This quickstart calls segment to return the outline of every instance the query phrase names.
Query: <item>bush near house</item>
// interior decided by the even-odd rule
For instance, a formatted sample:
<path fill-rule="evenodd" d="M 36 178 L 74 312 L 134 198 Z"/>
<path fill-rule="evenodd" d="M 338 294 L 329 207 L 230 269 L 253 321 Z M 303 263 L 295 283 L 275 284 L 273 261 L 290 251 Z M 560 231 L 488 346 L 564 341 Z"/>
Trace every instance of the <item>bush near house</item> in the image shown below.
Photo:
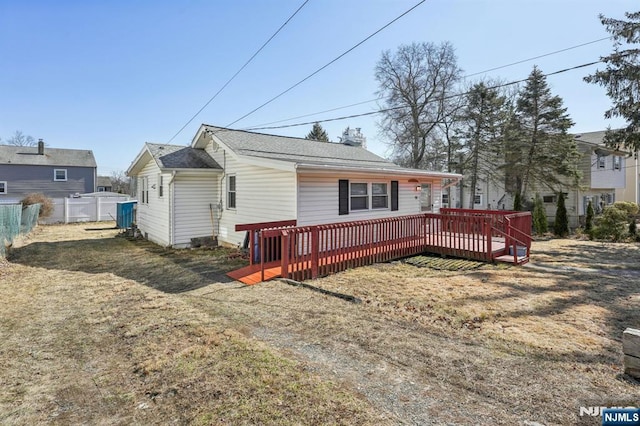
<path fill-rule="evenodd" d="M 41 193 L 32 193 L 25 196 L 21 201 L 21 203 L 24 207 L 35 204 L 40 204 L 40 208 L 38 218 L 40 219 L 44 219 L 52 215 L 54 210 L 54 204 L 52 199 L 48 197 Z"/>
<path fill-rule="evenodd" d="M 566 237 L 569 233 L 569 226 L 564 194 L 560 192 L 557 195 L 557 206 L 555 219 L 554 226 L 554 234 L 559 237 Z"/>
<path fill-rule="evenodd" d="M 635 224 L 636 218 L 640 209 L 638 204 L 630 202 L 617 202 L 605 208 L 602 215 L 595 219 L 595 223 L 590 235 L 592 239 L 601 240 L 608 240 L 616 242 L 625 240 L 630 237 L 635 238 Z"/>
<path fill-rule="evenodd" d="M 536 234 L 541 235 L 545 234 L 548 230 L 548 221 L 542 199 L 539 194 L 536 194 L 533 211 L 533 226 Z"/>

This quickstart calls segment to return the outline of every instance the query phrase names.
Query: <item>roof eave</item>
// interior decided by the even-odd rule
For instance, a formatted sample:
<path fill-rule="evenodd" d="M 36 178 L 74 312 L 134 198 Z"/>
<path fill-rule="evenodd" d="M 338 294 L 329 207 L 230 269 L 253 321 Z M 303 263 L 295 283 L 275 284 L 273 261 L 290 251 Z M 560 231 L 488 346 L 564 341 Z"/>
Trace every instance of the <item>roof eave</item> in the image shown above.
<path fill-rule="evenodd" d="M 462 174 L 451 173 L 412 169 L 384 167 L 376 168 L 368 168 L 353 166 L 344 166 L 316 164 L 296 163 L 296 169 L 299 170 L 330 171 L 355 172 L 377 174 L 393 174 L 401 176 L 416 176 L 436 178 L 446 178 L 458 180 L 462 178 Z"/>

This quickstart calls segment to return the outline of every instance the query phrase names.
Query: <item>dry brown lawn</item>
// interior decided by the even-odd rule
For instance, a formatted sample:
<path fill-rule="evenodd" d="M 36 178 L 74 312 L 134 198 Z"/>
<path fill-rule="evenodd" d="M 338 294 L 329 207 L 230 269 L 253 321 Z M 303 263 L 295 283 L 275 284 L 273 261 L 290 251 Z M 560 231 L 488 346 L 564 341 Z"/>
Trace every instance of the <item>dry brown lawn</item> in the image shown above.
<path fill-rule="evenodd" d="M 0 304 L 0 424 L 29 424 L 37 422 L 123 424 L 171 423 L 190 424 L 496 424 L 600 424 L 577 417 L 580 405 L 640 405 L 640 385 L 622 374 L 621 335 L 626 327 L 640 328 L 640 251 L 638 245 L 556 240 L 534 243 L 531 267 L 484 266 L 464 271 L 437 270 L 396 262 L 355 269 L 307 283 L 316 287 L 357 297 L 363 302 L 357 304 L 275 280 L 248 288 L 225 278 L 224 273 L 244 263 L 234 250 L 167 250 L 143 241 L 129 241 L 98 224 L 42 227 L 11 254 L 10 262 L 0 267 Z"/>

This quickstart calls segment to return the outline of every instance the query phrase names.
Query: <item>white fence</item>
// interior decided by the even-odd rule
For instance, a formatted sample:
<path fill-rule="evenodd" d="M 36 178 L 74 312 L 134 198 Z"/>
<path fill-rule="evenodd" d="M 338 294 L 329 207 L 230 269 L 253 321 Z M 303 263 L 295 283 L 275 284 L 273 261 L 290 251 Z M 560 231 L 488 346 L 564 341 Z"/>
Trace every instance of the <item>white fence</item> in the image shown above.
<path fill-rule="evenodd" d="M 54 203 L 54 213 L 49 217 L 39 222 L 44 224 L 84 222 L 103 221 L 115 221 L 117 212 L 117 202 L 130 200 L 130 196 L 123 196 L 121 197 L 93 197 L 71 198 L 56 198 L 52 199 Z"/>

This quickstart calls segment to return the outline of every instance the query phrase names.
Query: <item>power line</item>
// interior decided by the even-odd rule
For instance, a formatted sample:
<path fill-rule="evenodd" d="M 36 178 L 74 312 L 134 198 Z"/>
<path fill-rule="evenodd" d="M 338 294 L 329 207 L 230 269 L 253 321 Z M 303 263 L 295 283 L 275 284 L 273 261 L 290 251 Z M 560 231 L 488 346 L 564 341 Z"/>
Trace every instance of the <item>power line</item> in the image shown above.
<path fill-rule="evenodd" d="M 606 37 L 595 40 L 577 45 L 562 49 L 551 52 L 537 56 L 518 61 L 508 64 L 496 67 L 464 76 L 463 79 L 493 71 L 505 68 L 545 57 L 564 52 L 581 47 L 599 42 L 610 39 L 611 36 Z"/>
<path fill-rule="evenodd" d="M 470 77 L 505 68 L 509 67 L 541 58 L 553 55 L 575 49 L 606 40 L 612 38 L 609 36 L 565 48 L 544 54 L 532 57 L 518 61 L 477 72 L 463 76 L 462 79 L 466 79 Z M 262 126 L 267 126 L 297 119 L 334 111 L 373 102 L 380 100 L 384 98 L 377 98 L 359 102 L 326 110 L 280 120 L 260 124 L 249 127 L 252 128 L 262 128 Z"/>
<path fill-rule="evenodd" d="M 347 119 L 373 115 L 405 108 L 405 106 L 397 106 L 364 113 L 355 114 L 325 119 L 316 120 L 308 122 L 290 124 L 286 125 L 258 127 L 245 128 L 244 130 L 267 130 L 294 127 L 305 126 L 316 123 L 320 123 L 344 120 Z M 599 60 L 567 68 L 542 75 L 545 77 L 555 75 L 582 68 L 594 65 L 603 61 Z M 453 94 L 445 97 L 435 99 L 427 103 L 439 102 L 446 100 L 468 95 L 472 92 L 468 91 L 466 92 Z M 486 88 L 489 90 L 505 87 L 521 83 L 527 81 L 528 78 L 518 80 L 500 84 Z"/>
<path fill-rule="evenodd" d="M 412 7 L 365 38 L 326 64 L 304 78 L 288 88 L 234 121 L 226 125 L 225 127 L 229 127 L 254 113 L 282 96 L 309 79 L 325 69 L 346 55 L 354 50 L 379 33 L 415 9 L 427 0 L 422 0 Z"/>
<path fill-rule="evenodd" d="M 298 13 L 310 0 L 305 0 L 298 8 L 262 45 L 241 67 L 199 110 L 182 126 L 178 132 L 169 139 L 167 143 L 171 142 L 212 102 L 244 69 L 276 36 Z"/>

